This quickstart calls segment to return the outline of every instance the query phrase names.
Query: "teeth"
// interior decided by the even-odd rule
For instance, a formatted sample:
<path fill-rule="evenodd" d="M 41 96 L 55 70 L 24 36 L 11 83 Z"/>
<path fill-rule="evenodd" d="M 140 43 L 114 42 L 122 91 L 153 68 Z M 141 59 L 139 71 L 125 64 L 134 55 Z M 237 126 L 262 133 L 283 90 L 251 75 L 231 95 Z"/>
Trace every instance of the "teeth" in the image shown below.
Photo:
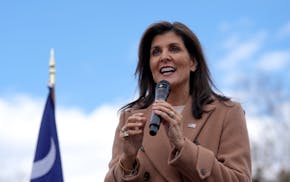
<path fill-rule="evenodd" d="M 160 70 L 161 73 L 171 72 L 174 72 L 176 70 L 174 68 L 170 67 L 165 67 Z"/>

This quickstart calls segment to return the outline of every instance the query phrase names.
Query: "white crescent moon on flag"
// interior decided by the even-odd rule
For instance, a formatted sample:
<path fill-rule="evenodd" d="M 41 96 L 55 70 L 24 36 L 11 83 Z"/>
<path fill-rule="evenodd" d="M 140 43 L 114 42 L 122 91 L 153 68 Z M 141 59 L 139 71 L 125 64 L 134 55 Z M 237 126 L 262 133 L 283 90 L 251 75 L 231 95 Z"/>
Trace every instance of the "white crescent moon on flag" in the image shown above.
<path fill-rule="evenodd" d="M 34 179 L 38 178 L 45 175 L 46 174 L 50 171 L 53 166 L 54 163 L 56 158 L 56 150 L 55 143 L 52 137 L 51 139 L 51 143 L 50 148 L 48 153 L 44 158 L 34 162 L 33 165 L 31 177 L 31 180 Z"/>

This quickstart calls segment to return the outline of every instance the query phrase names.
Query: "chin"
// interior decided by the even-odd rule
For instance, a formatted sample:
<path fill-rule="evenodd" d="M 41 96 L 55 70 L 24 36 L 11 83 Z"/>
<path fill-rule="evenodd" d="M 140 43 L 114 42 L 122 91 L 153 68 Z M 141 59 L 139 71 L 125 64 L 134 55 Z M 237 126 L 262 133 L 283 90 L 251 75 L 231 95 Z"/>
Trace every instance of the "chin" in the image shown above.
<path fill-rule="evenodd" d="M 174 77 L 168 76 L 163 76 L 162 74 L 162 76 L 156 79 L 154 79 L 156 83 L 158 83 L 163 80 L 165 80 L 169 82 L 171 84 L 169 85 L 176 84 L 176 79 L 172 78 Z"/>

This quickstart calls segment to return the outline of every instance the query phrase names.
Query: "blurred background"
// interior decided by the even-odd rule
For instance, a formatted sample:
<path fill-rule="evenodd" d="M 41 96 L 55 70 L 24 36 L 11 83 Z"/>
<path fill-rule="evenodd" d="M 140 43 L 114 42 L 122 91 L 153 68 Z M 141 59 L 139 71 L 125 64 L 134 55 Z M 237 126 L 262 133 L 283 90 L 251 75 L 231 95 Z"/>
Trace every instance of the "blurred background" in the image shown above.
<path fill-rule="evenodd" d="M 119 117 L 118 109 L 134 98 L 138 92 L 134 73 L 137 61 L 137 53 L 139 41 L 143 32 L 151 23 L 161 20 L 182 22 L 191 28 L 198 36 L 204 49 L 214 82 L 224 94 L 241 103 L 245 110 L 251 145 L 253 173 L 253 181 L 258 182 L 290 182 L 290 83 L 290 0 L 242 1 L 238 2 L 223 0 L 214 2 L 210 1 L 164 1 L 131 1 L 127 0 L 119 1 L 105 0 L 61 1 L 51 0 L 38 1 L 34 0 L 22 1 L 11 0 L 0 2 L 0 151 L 0 182 L 18 182 L 29 181 L 39 128 L 47 94 L 48 68 L 50 49 L 54 47 L 56 64 L 56 117 L 62 161 L 64 180 L 69 182 L 90 181 L 102 181 L 108 169 L 115 128 Z"/>

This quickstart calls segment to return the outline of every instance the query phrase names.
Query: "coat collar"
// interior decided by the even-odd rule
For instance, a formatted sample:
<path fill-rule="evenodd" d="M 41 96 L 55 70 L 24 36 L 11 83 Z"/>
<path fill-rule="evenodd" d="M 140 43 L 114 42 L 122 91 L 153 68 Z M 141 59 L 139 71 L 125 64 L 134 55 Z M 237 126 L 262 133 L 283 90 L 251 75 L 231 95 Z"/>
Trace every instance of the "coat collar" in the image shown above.
<path fill-rule="evenodd" d="M 161 124 L 160 128 L 156 136 L 151 136 L 149 133 L 149 126 L 152 110 L 152 105 L 147 108 L 140 110 L 136 110 L 136 112 L 143 112 L 148 119 L 148 121 L 145 126 L 144 132 L 143 145 L 143 151 L 150 161 L 165 179 L 176 179 L 178 182 L 179 176 L 176 170 L 172 167 L 168 166 L 168 161 L 169 157 L 172 147 L 168 139 L 163 125 Z M 192 99 L 189 99 L 185 106 L 184 110 L 182 112 L 184 125 L 183 123 L 184 135 L 189 140 L 194 142 L 197 138 L 208 118 L 215 109 L 215 101 L 212 103 L 205 106 L 204 111 L 205 111 L 200 119 L 195 119 L 192 115 Z"/>

